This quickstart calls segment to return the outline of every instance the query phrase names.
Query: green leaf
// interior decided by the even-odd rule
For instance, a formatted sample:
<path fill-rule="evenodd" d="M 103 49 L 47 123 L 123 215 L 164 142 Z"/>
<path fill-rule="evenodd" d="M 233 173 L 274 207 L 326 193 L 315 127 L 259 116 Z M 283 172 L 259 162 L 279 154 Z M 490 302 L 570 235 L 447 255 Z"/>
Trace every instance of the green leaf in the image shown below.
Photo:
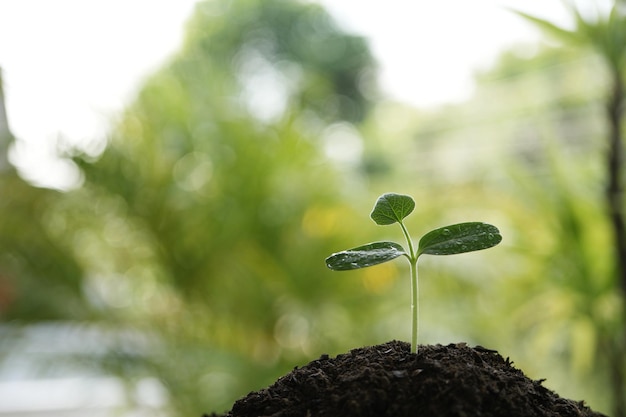
<path fill-rule="evenodd" d="M 388 225 L 399 222 L 413 211 L 415 204 L 414 200 L 409 196 L 392 193 L 388 193 L 379 197 L 370 216 L 378 225 Z"/>
<path fill-rule="evenodd" d="M 338 271 L 358 269 L 375 265 L 389 261 L 406 254 L 402 246 L 395 242 L 375 242 L 333 254 L 326 259 L 326 264 L 329 269 Z"/>
<path fill-rule="evenodd" d="M 511 9 L 516 14 L 534 24 L 534 25 L 548 34 L 556 38 L 566 42 L 579 43 L 584 43 L 586 39 L 583 39 L 578 31 L 573 31 L 562 28 L 554 24 L 547 20 L 522 12 L 517 10 Z"/>
<path fill-rule="evenodd" d="M 492 225 L 479 222 L 467 222 L 448 226 L 436 229 L 423 236 L 419 241 L 417 254 L 446 255 L 456 254 L 486 249 L 494 246 L 501 242 L 502 237 L 498 229 Z"/>

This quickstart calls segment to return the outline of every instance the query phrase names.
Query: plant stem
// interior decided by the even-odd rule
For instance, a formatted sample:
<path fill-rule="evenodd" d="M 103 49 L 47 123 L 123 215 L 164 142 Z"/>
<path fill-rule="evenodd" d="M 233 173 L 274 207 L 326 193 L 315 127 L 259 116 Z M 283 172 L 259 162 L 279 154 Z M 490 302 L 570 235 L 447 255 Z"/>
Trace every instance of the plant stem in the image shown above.
<path fill-rule="evenodd" d="M 411 277 L 411 301 L 412 323 L 412 332 L 411 353 L 417 353 L 418 347 L 418 329 L 419 307 L 419 295 L 418 276 L 417 265 L 418 255 L 416 255 L 411 238 L 403 222 L 399 222 L 407 242 L 409 250 L 409 254 L 408 258 L 410 263 Z"/>
<path fill-rule="evenodd" d="M 404 235 L 408 245 L 409 249 L 410 260 L 411 262 L 412 263 L 417 260 L 413 246 L 413 244 L 407 229 L 406 228 L 404 224 L 400 221 L 399 223 Z"/>
<path fill-rule="evenodd" d="M 412 332 L 411 353 L 417 354 L 418 346 L 418 323 L 419 307 L 418 303 L 419 299 L 418 274 L 417 269 L 417 258 L 411 260 L 410 264 L 411 274 L 411 284 L 412 300 L 411 304 L 412 316 Z"/>

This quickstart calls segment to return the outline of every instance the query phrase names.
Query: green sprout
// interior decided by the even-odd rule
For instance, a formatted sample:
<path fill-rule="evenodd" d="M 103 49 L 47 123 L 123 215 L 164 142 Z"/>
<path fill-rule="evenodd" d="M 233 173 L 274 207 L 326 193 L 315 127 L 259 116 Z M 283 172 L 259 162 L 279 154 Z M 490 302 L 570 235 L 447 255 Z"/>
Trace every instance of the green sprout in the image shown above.
<path fill-rule="evenodd" d="M 411 353 L 417 353 L 418 327 L 418 303 L 419 293 L 417 267 L 418 258 L 423 254 L 436 255 L 449 255 L 463 253 L 485 249 L 495 246 L 503 239 L 497 227 L 481 222 L 469 222 L 450 225 L 430 231 L 420 239 L 416 250 L 403 221 L 415 208 L 415 201 L 409 196 L 392 193 L 388 193 L 379 197 L 370 216 L 377 225 L 390 225 L 396 223 L 400 225 L 408 246 L 408 253 L 401 245 L 394 242 L 385 241 L 371 243 L 336 253 L 326 258 L 326 266 L 332 270 L 342 271 L 362 268 L 380 264 L 404 255 L 409 261 L 411 276 L 412 344 L 411 342 Z"/>

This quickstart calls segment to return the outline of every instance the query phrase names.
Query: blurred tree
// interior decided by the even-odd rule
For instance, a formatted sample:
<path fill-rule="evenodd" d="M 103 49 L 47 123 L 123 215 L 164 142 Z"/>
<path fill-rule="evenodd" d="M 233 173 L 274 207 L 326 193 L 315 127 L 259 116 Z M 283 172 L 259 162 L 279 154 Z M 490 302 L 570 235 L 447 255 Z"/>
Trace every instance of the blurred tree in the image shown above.
<path fill-rule="evenodd" d="M 84 272 L 77 260 L 68 241 L 59 240 L 49 227 L 54 222 L 57 229 L 66 229 L 63 220 L 50 218 L 50 208 L 65 197 L 59 192 L 35 187 L 23 180 L 9 162 L 8 153 L 11 146 L 19 145 L 10 131 L 5 108 L 2 78 L 0 73 L 0 363 L 10 363 L 15 357 L 21 355 L 27 366 L 9 365 L 10 372 L 26 374 L 50 368 L 54 360 L 46 354 L 23 358 L 32 341 L 32 334 L 24 330 L 31 326 L 45 334 L 45 328 L 60 327 L 60 323 L 92 322 L 103 318 L 85 296 L 83 281 Z"/>
<path fill-rule="evenodd" d="M 83 296 L 81 284 L 82 271 L 69 249 L 55 240 L 51 235 L 46 225 L 48 207 L 61 197 L 60 193 L 33 187 L 20 178 L 14 168 L 9 164 L 8 151 L 14 139 L 10 131 L 5 108 L 2 75 L 0 71 L 0 272 L 0 319 L 5 322 L 13 321 L 34 322 L 41 320 L 60 320 L 79 317 L 85 319 L 93 315 Z"/>
<path fill-rule="evenodd" d="M 573 3 L 569 6 L 576 25 L 573 30 L 564 29 L 542 19 L 521 13 L 524 17 L 564 41 L 580 47 L 588 46 L 602 58 L 608 71 L 610 83 L 605 112 L 607 128 L 606 161 L 606 184 L 605 195 L 606 207 L 613 235 L 614 271 L 616 278 L 616 291 L 621 291 L 622 303 L 626 297 L 626 219 L 624 209 L 624 189 L 623 178 L 624 174 L 623 115 L 626 98 L 625 80 L 626 72 L 626 6 L 624 2 L 616 1 L 605 16 L 600 13 L 594 17 L 585 17 Z M 610 333 L 606 335 L 605 349 L 612 363 L 610 375 L 613 389 L 614 410 L 613 415 L 619 417 L 626 417 L 626 330 L 626 308 L 620 312 L 622 324 L 621 329 L 612 328 Z"/>
<path fill-rule="evenodd" d="M 277 375 L 317 351 L 317 347 L 354 343 L 351 324 L 367 320 L 368 314 L 351 307 L 367 301 L 367 293 L 357 298 L 349 280 L 321 279 L 327 273 L 323 261 L 334 244 L 350 233 L 351 208 L 339 202 L 344 189 L 334 166 L 328 163 L 323 152 L 330 139 L 321 139 L 328 125 L 347 127 L 364 119 L 371 104 L 375 63 L 363 38 L 344 33 L 319 5 L 282 0 L 201 1 L 190 21 L 182 49 L 166 66 L 146 81 L 134 102 L 120 118 L 102 155 L 76 155 L 75 160 L 84 173 L 84 186 L 55 207 L 53 215 L 63 217 L 80 236 L 74 239 L 75 252 L 88 273 L 87 282 L 92 300 L 155 340 L 147 359 L 150 373 L 156 372 L 168 390 L 172 405 L 183 415 L 226 408 L 238 396 L 267 383 Z M 131 375 L 126 366 L 131 358 L 118 351 L 108 357 L 108 366 Z"/>

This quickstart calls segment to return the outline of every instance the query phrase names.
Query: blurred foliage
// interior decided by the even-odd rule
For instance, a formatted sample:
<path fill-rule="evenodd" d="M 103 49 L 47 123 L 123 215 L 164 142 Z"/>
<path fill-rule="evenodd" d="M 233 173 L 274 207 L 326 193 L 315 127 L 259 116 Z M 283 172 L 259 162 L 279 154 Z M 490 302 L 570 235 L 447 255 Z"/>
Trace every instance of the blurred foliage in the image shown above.
<path fill-rule="evenodd" d="M 0 210 L 3 214 L 0 224 L 0 256 L 2 267 L 0 274 L 0 311 L 4 320 L 18 319 L 28 322 L 36 322 L 42 320 L 91 319 L 92 315 L 82 293 L 82 271 L 69 250 L 49 233 L 45 224 L 47 208 L 59 198 L 58 192 L 35 189 L 19 178 L 15 172 L 11 171 L 0 176 L 0 187 L 3 197 L 0 202 Z M 40 290 L 45 282 L 45 291 Z"/>
<path fill-rule="evenodd" d="M 189 24 L 183 47 L 164 68 L 145 82 L 132 106 L 121 116 L 103 154 L 93 158 L 87 155 L 75 159 L 85 176 L 84 186 L 54 210 L 81 234 L 74 247 L 85 269 L 93 276 L 86 280 L 99 304 L 157 340 L 154 355 L 147 356 L 144 373 L 157 374 L 170 392 L 172 404 L 181 414 L 224 409 L 242 392 L 268 384 L 279 373 L 333 345 L 345 348 L 355 331 L 346 327 L 363 328 L 369 315 L 358 310 L 371 295 L 354 287 L 354 282 L 329 279 L 323 261 L 333 244 L 351 233 L 352 208 L 341 201 L 343 182 L 334 165 L 323 156 L 334 130 L 355 130 L 350 124 L 362 120 L 371 104 L 363 80 L 376 69 L 364 39 L 344 33 L 319 6 L 277 0 L 265 1 L 201 2 Z M 105 362 L 112 368 L 125 373 L 127 358 L 114 355 Z M 323 330 L 334 325 L 335 333 Z M 68 231 L 58 230 L 59 239 Z"/>
<path fill-rule="evenodd" d="M 402 238 L 395 229 L 378 227 L 367 217 L 376 196 L 389 191 L 410 194 L 418 204 L 406 227 L 418 234 L 442 225 L 466 221 L 488 221 L 501 229 L 504 243 L 494 250 L 454 258 L 430 257 L 421 261 L 421 336 L 425 344 L 464 340 L 500 350 L 533 378 L 548 378 L 547 385 L 566 397 L 587 400 L 593 408 L 608 412 L 606 344 L 623 324 L 624 301 L 617 291 L 610 255 L 611 231 L 603 209 L 604 94 L 611 77 L 597 57 L 579 48 L 534 47 L 505 52 L 494 67 L 477 75 L 476 94 L 467 102 L 424 111 L 382 99 L 376 89 L 376 64 L 363 38 L 344 32 L 318 5 L 284 0 L 236 0 L 199 2 L 180 51 L 142 85 L 135 99 L 117 119 L 102 154 L 77 153 L 71 156 L 84 173 L 83 187 L 65 194 L 31 187 L 10 170 L 0 174 L 0 310 L 3 332 L 33 323 L 52 324 L 59 339 L 84 345 L 69 352 L 83 365 L 126 377 L 130 385 L 147 376 L 158 378 L 166 389 L 172 416 L 226 410 L 236 398 L 325 353 L 333 354 L 395 338 L 409 340 L 410 331 L 408 267 L 393 262 L 346 274 L 329 272 L 322 261 L 331 252 L 366 241 Z M 20 348 L 15 338 L 2 338 L 3 353 Z"/>
<path fill-rule="evenodd" d="M 46 215 L 48 208 L 62 197 L 58 192 L 34 188 L 19 177 L 16 171 L 8 162 L 7 154 L 9 145 L 13 140 L 9 127 L 4 106 L 4 94 L 1 70 L 0 73 L 0 153 L 4 153 L 0 158 L 0 232 L 0 317 L 4 320 L 20 320 L 28 322 L 36 322 L 41 320 L 87 319 L 92 318 L 91 310 L 82 296 L 81 282 L 82 272 L 71 251 L 63 244 L 48 233 L 46 225 L 47 221 Z M 40 291 L 43 282 L 46 286 L 46 291 Z"/>
<path fill-rule="evenodd" d="M 602 349 L 601 357 L 605 359 L 613 398 L 612 415 L 616 417 L 626 417 L 626 310 L 623 305 L 626 295 L 626 214 L 624 207 L 624 108 L 626 97 L 626 4 L 615 2 L 605 14 L 584 15 L 575 4 L 569 4 L 569 10 L 575 22 L 575 29 L 564 29 L 546 20 L 520 13 L 524 17 L 551 34 L 577 48 L 587 47 L 600 58 L 610 81 L 605 91 L 603 119 L 606 130 L 603 143 L 605 177 L 602 182 L 606 188 L 600 199 L 604 201 L 604 206 L 609 224 L 611 240 L 603 242 L 610 253 L 608 270 L 600 271 L 589 268 L 593 263 L 590 251 L 584 250 L 584 243 L 562 248 L 579 254 L 583 260 L 572 264 L 577 266 L 569 279 L 575 289 L 588 295 L 577 311 L 584 310 L 583 319 L 575 322 L 574 328 L 586 333 L 587 338 L 593 341 L 586 356 L 591 357 L 597 347 Z M 585 217 L 572 210 L 561 211 L 562 222 L 573 231 L 573 238 L 578 242 L 588 242 L 593 240 L 584 234 Z M 606 293 L 617 301 L 607 303 L 612 307 L 598 309 L 598 304 L 607 304 Z M 593 286 L 592 281 L 605 283 Z M 573 354 L 577 353 L 581 349 L 573 348 Z M 574 206 L 565 202 L 566 207 Z"/>

